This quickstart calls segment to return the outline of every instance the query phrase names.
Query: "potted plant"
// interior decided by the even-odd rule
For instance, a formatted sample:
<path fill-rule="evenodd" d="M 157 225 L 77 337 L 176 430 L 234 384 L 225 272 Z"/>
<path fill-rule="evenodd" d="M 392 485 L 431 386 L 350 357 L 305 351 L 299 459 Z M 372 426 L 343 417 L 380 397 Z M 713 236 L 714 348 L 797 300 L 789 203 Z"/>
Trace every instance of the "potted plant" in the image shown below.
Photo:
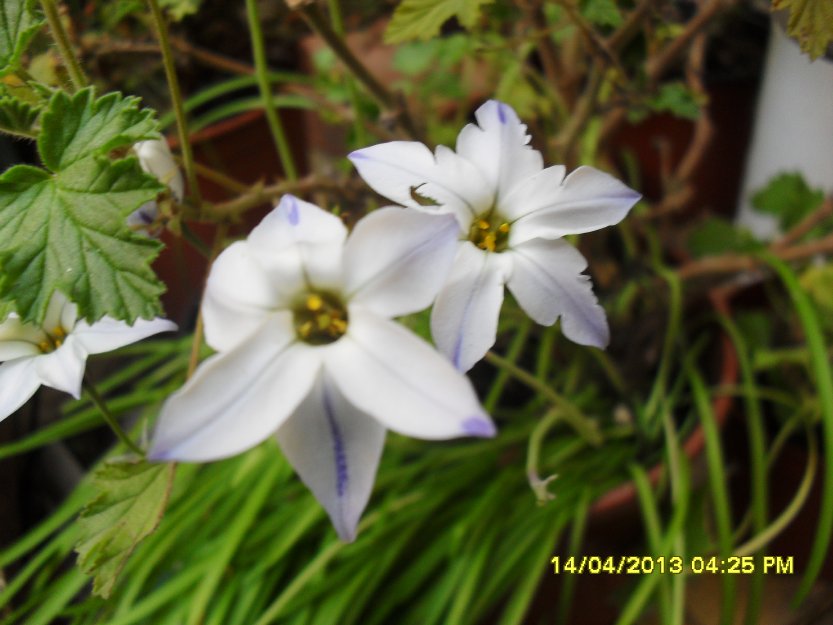
<path fill-rule="evenodd" d="M 7 35 L 0 128 L 35 141 L 40 164 L 9 169 L 0 180 L 2 298 L 7 359 L 22 376 L 9 407 L 34 380 L 75 393 L 81 388 L 58 379 L 67 371 L 83 372 L 87 356 L 106 350 L 96 337 L 106 323 L 120 352 L 90 360 L 84 398 L 64 404 L 62 415 L 25 438 L 0 445 L 0 459 L 90 431 L 106 421 L 120 441 L 97 448 L 78 487 L 50 516 L 0 552 L 0 611 L 9 622 L 407 623 L 635 622 L 649 609 L 671 624 L 684 622 L 687 584 L 706 574 L 720 576 L 723 621 L 738 614 L 735 563 L 750 580 L 749 623 L 762 608 L 765 549 L 804 506 L 809 485 L 832 466 L 833 403 L 822 319 L 824 276 L 829 276 L 829 197 L 776 180 L 760 200 L 788 220 L 785 236 L 766 246 L 705 212 L 697 173 L 716 134 L 717 107 L 702 79 L 711 40 L 732 29 L 733 10 L 719 2 L 704 2 L 689 14 L 679 3 L 471 3 L 462 8 L 403 0 L 384 28 L 401 80 L 381 81 L 346 42 L 348 32 L 376 20 L 373 8 L 299 1 L 266 16 L 267 5 L 251 0 L 232 10 L 249 28 L 251 59 L 231 59 L 208 44 L 170 36 L 169 23 L 198 4 L 150 1 L 126 8 L 112 40 L 91 28 L 102 5 L 80 15 L 52 1 L 21 2 L 7 3 Z M 187 185 L 182 198 L 135 145 L 161 139 L 155 113 L 112 87 L 130 88 L 139 56 L 105 65 L 107 46 L 137 54 L 137 32 L 160 58 L 165 82 L 143 94 L 171 124 L 170 143 Z M 628 116 L 670 112 L 694 125 L 677 159 L 662 152 L 656 175 L 621 138 Z M 186 283 L 167 288 L 187 292 L 197 314 L 177 313 L 182 333 L 127 345 L 171 325 L 159 318 L 162 283 L 149 268 L 161 244 L 151 236 L 159 227 L 168 248 L 189 247 Z M 785 511 L 768 505 L 769 471 L 789 434 L 803 428 L 810 444 L 805 479 Z M 302 164 L 306 151 L 278 110 L 290 102 L 310 107 L 345 140 L 340 157 Z M 277 73 L 268 61 L 293 55 L 296 41 L 280 38 L 303 23 L 330 49 L 305 75 Z M 721 442 L 721 423 L 732 418 L 743 426 L 749 497 L 732 498 L 736 449 Z M 833 498 L 825 498 L 814 537 L 815 555 L 802 569 L 801 600 L 817 578 L 833 516 Z M 189 75 L 183 95 L 175 53 L 248 76 Z M 145 235 L 121 222 L 148 200 L 159 202 L 159 217 Z M 788 379 L 811 375 L 817 388 L 773 383 L 766 358 L 787 364 Z M 216 22 L 216 8 L 207 2 L 178 29 Z M 211 121 L 250 106 L 257 112 L 194 131 L 188 117 Z M 58 247 L 30 217 L 36 213 L 68 235 Z M 251 123 L 266 123 L 242 142 L 217 137 Z M 243 161 L 263 141 L 275 147 L 269 160 Z M 657 186 L 632 209 L 649 174 Z M 762 330 L 760 310 L 777 319 Z"/>

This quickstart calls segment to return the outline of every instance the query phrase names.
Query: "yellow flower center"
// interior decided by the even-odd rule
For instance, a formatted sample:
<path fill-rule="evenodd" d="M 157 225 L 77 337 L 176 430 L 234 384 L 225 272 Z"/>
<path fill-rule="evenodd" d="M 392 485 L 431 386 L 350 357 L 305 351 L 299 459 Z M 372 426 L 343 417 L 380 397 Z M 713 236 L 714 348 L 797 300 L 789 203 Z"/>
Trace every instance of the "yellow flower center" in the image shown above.
<path fill-rule="evenodd" d="M 508 241 L 510 230 L 510 224 L 500 215 L 496 211 L 492 210 L 474 220 L 469 232 L 469 240 L 482 250 L 490 252 L 503 252 L 508 246 Z"/>
<path fill-rule="evenodd" d="M 56 326 L 51 332 L 44 329 L 45 338 L 37 345 L 42 353 L 50 353 L 61 347 L 67 335 L 66 330 L 61 326 Z"/>
<path fill-rule="evenodd" d="M 294 323 L 297 336 L 300 340 L 313 345 L 322 345 L 335 342 L 345 334 L 348 326 L 348 315 L 345 307 L 338 297 L 328 293 L 312 292 L 304 296 L 294 310 Z"/>

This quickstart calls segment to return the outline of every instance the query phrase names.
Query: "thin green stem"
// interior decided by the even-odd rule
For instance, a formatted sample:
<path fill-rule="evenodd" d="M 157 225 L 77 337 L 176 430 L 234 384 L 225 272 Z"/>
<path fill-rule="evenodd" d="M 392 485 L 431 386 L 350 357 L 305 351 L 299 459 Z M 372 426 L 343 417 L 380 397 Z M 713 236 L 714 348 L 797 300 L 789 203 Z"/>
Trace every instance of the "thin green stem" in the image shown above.
<path fill-rule="evenodd" d="M 548 491 L 548 484 L 557 478 L 557 473 L 542 479 L 539 472 L 540 456 L 541 447 L 544 439 L 549 430 L 558 422 L 560 411 L 554 409 L 548 412 L 535 427 L 529 437 L 526 468 L 528 480 L 540 506 L 556 497 Z"/>
<path fill-rule="evenodd" d="M 816 385 L 821 412 L 821 419 L 824 463 L 821 501 L 816 532 L 810 552 L 811 556 L 793 602 L 794 606 L 807 597 L 824 564 L 833 535 L 833 369 L 827 355 L 826 343 L 817 314 L 812 303 L 794 273 L 786 264 L 771 253 L 764 253 L 763 258 L 775 271 L 779 276 L 791 298 L 804 331 L 811 358 L 809 369 Z"/>
<path fill-rule="evenodd" d="M 73 50 L 67 33 L 63 26 L 58 8 L 55 0 L 41 0 L 41 5 L 52 33 L 60 54 L 69 73 L 74 89 L 77 90 L 86 86 L 88 82 L 78 59 Z"/>
<path fill-rule="evenodd" d="M 645 532 L 649 549 L 655 557 L 661 557 L 665 555 L 662 551 L 662 533 L 656 498 L 654 497 L 647 474 L 641 466 L 632 464 L 629 468 L 637 493 L 642 513 Z M 663 575 L 660 581 L 658 590 L 661 619 L 661 623 L 669 623 L 671 615 L 671 594 L 670 581 L 667 576 Z"/>
<path fill-rule="evenodd" d="M 790 524 L 801 511 L 808 497 L 815 478 L 818 462 L 818 443 L 810 427 L 806 428 L 808 443 L 808 457 L 804 475 L 793 499 L 780 515 L 768 525 L 766 529 L 735 549 L 732 555 L 743 556 L 758 553 Z"/>
<path fill-rule="evenodd" d="M 705 385 L 700 375 L 693 367 L 689 367 L 688 373 L 695 404 L 701 420 L 705 441 L 705 449 L 709 479 L 714 507 L 719 556 L 725 560 L 732 554 L 732 521 L 726 479 L 727 474 L 717 426 Z M 723 588 L 720 623 L 728 625 L 734 621 L 735 595 L 735 581 L 731 575 L 723 576 Z"/>
<path fill-rule="evenodd" d="M 94 403 L 101 413 L 103 418 L 108 425 L 120 441 L 132 451 L 141 457 L 145 456 L 144 452 L 137 444 L 132 441 L 128 435 L 122 428 L 107 406 L 104 400 L 92 384 L 87 380 L 83 380 L 83 387 L 89 398 Z"/>
<path fill-rule="evenodd" d="M 255 65 L 255 73 L 268 124 L 287 179 L 294 182 L 298 179 L 298 174 L 284 129 L 274 104 L 270 82 L 269 71 L 257 0 L 246 0 L 246 5 L 252 51 Z"/>
<path fill-rule="evenodd" d="M 183 162 L 190 189 L 195 205 L 200 209 L 202 202 L 198 184 L 192 148 L 189 139 L 181 91 L 176 73 L 175 64 L 165 19 L 157 0 L 147 0 L 156 29 L 162 55 L 162 59 L 177 125 L 180 147 L 182 154 Z"/>
<path fill-rule="evenodd" d="M 661 404 L 667 394 L 667 386 L 675 343 L 678 338 L 682 311 L 682 292 L 680 279 L 673 273 L 660 265 L 657 265 L 657 272 L 667 281 L 669 288 L 669 317 L 663 344 L 663 351 L 657 376 L 643 413 L 643 426 L 651 433 L 658 431 L 659 425 L 658 415 Z"/>
<path fill-rule="evenodd" d="M 357 145 L 363 146 L 368 143 L 367 135 L 360 105 L 359 96 L 354 77 L 351 75 L 346 77 L 346 83 L 354 116 L 353 122 L 355 135 L 355 141 Z M 328 0 L 328 7 L 333 30 L 340 37 L 344 37 L 344 27 L 339 0 Z"/>
<path fill-rule="evenodd" d="M 753 369 L 744 338 L 731 318 L 724 314 L 721 318 L 721 322 L 735 346 L 742 374 L 746 412 L 746 419 L 749 444 L 752 502 L 752 517 L 755 531 L 758 535 L 765 530 L 768 517 L 766 437 L 760 403 L 755 394 L 756 389 Z M 762 569 L 756 569 L 750 585 L 745 618 L 746 625 L 754 625 L 759 619 L 765 581 Z"/>
<path fill-rule="evenodd" d="M 509 377 L 509 373 L 505 370 L 500 370 L 491 386 L 488 394 L 483 403 L 484 408 L 487 413 L 492 413 L 500 400 Z M 519 356 L 525 345 L 531 325 L 530 321 L 526 318 L 517 329 L 514 337 L 507 351 L 506 359 L 513 363 L 517 362 Z"/>
<path fill-rule="evenodd" d="M 542 395 L 562 410 L 563 419 L 581 436 L 591 445 L 598 446 L 602 444 L 603 438 L 598 428 L 598 424 L 587 417 L 571 402 L 559 394 L 548 385 L 514 363 L 490 351 L 485 355 L 485 360 L 496 367 L 504 370 L 528 387 Z"/>
<path fill-rule="evenodd" d="M 351 51 L 343 39 L 328 22 L 315 3 L 305 3 L 300 8 L 301 13 L 313 30 L 324 40 L 334 53 L 354 76 L 383 108 L 397 113 L 397 119 L 401 125 L 412 138 L 419 138 L 416 128 L 403 102 L 384 86 Z"/>

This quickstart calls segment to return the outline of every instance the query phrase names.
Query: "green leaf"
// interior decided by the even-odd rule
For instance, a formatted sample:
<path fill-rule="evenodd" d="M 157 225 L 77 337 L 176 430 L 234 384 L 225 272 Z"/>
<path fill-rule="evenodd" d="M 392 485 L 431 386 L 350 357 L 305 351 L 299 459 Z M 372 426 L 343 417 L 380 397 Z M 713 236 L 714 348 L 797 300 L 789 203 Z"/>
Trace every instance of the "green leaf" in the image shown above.
<path fill-rule="evenodd" d="M 585 0 L 582 4 L 581 11 L 584 17 L 593 24 L 600 26 L 608 26 L 617 27 L 622 23 L 623 19 L 615 0 Z"/>
<path fill-rule="evenodd" d="M 135 157 L 112 163 L 101 157 L 88 157 L 54 175 L 42 169 L 21 165 L 9 169 L 0 179 L 0 248 L 3 253 L 0 296 L 13 299 L 21 317 L 40 323 L 53 292 L 57 287 L 78 305 L 80 315 L 93 322 L 107 315 L 133 322 L 138 317 L 150 318 L 160 312 L 158 298 L 165 289 L 148 265 L 162 247 L 157 241 L 132 233 L 125 223 L 128 214 L 145 202 L 152 200 L 163 189 L 157 180 L 141 172 Z"/>
<path fill-rule="evenodd" d="M 114 149 L 130 146 L 139 140 L 158 138 L 157 124 L 152 110 L 139 108 L 139 98 L 125 97 L 115 92 L 96 99 L 93 88 L 85 88 L 71 97 L 60 91 L 55 93 L 42 120 L 43 131 L 38 139 L 38 148 L 44 164 L 54 172 L 64 168 L 91 154 L 105 154 Z"/>
<path fill-rule="evenodd" d="M 831 286 L 833 282 L 833 263 L 818 265 L 811 265 L 799 276 L 799 282 L 819 311 L 819 316 L 823 324 L 828 328 L 833 328 L 833 290 Z"/>
<path fill-rule="evenodd" d="M 827 47 L 833 40 L 833 3 L 829 0 L 773 0 L 773 10 L 789 10 L 789 16 L 787 26 L 787 33 L 798 41 L 802 51 L 814 59 L 824 54 Z"/>
<path fill-rule="evenodd" d="M 480 14 L 481 6 L 492 2 L 495 0 L 403 0 L 396 9 L 385 34 L 385 42 L 391 44 L 400 43 L 417 39 L 427 40 L 437 35 L 445 22 L 455 16 L 465 28 L 470 29 L 475 26 Z"/>
<path fill-rule="evenodd" d="M 137 544 L 156 529 L 166 506 L 174 474 L 174 464 L 162 464 L 111 462 L 99 466 L 92 475 L 93 486 L 97 494 L 81 513 L 77 523 L 80 533 L 76 548 L 79 566 L 85 573 L 94 577 L 93 593 L 105 598 L 109 596 L 120 573 Z"/>
<path fill-rule="evenodd" d="M 636 108 L 630 111 L 628 116 L 631 123 L 636 123 L 646 118 L 650 112 L 666 112 L 683 119 L 696 120 L 700 115 L 703 102 L 684 82 L 671 82 L 661 85 L 657 93 L 645 101 L 647 108 Z"/>
<path fill-rule="evenodd" d="M 761 247 L 760 243 L 749 231 L 734 225 L 723 219 L 715 217 L 710 217 L 705 220 L 689 235 L 688 244 L 690 250 L 694 256 L 699 257 L 732 252 L 744 253 L 752 251 Z"/>
<path fill-rule="evenodd" d="M 160 6 L 165 9 L 170 16 L 175 21 L 180 21 L 185 17 L 195 13 L 199 10 L 202 0 L 160 0 Z"/>
<path fill-rule="evenodd" d="M 811 212 L 820 206 L 824 199 L 824 191 L 810 188 L 799 173 L 784 173 L 771 179 L 766 187 L 756 192 L 752 198 L 752 204 L 756 209 L 777 216 L 782 229 L 789 229 L 800 221 Z"/>
<path fill-rule="evenodd" d="M 37 0 L 4 0 L 0 5 L 0 77 L 16 69 L 22 54 L 37 30 L 42 24 L 42 20 L 36 11 Z"/>
<path fill-rule="evenodd" d="M 164 187 L 153 177 L 142 172 L 135 157 L 112 161 L 105 155 L 114 149 L 125 148 L 140 139 L 155 136 L 152 112 L 139 110 L 136 99 L 111 94 L 96 100 L 90 90 L 83 90 L 71 98 L 61 92 L 55 93 L 41 119 L 42 131 L 37 142 L 42 160 L 51 170 L 18 164 L 0 176 L 0 297 L 14 301 L 18 313 L 27 321 L 41 322 L 54 289 L 59 289 L 78 305 L 80 315 L 92 322 L 106 315 L 132 322 L 139 317 L 148 318 L 160 313 L 159 297 L 165 288 L 149 267 L 162 245 L 129 230 L 125 218 L 142 204 L 155 198 Z"/>
<path fill-rule="evenodd" d="M 34 127 L 41 112 L 40 108 L 27 102 L 11 96 L 2 96 L 0 99 L 0 131 L 26 138 L 34 139 L 37 136 Z"/>

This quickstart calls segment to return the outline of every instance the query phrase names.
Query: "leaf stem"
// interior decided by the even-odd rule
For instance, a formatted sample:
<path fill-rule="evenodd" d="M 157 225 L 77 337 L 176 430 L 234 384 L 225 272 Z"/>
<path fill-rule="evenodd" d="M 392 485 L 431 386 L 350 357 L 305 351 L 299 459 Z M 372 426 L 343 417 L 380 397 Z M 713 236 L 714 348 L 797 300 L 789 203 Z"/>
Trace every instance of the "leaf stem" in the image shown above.
<path fill-rule="evenodd" d="M 310 26 L 327 44 L 353 75 L 385 109 L 396 112 L 397 120 L 409 135 L 414 138 L 419 138 L 416 128 L 404 104 L 375 77 L 371 73 L 353 53 L 346 44 L 343 39 L 330 25 L 316 4 L 311 3 L 302 5 L 299 10 Z"/>
<path fill-rule="evenodd" d="M 41 0 L 41 5 L 52 33 L 60 54 L 66 66 L 70 76 L 75 91 L 84 87 L 88 84 L 87 78 L 73 50 L 67 33 L 63 25 L 57 5 L 55 0 Z"/>
<path fill-rule="evenodd" d="M 283 126 L 274 105 L 269 77 L 269 73 L 263 34 L 261 27 L 261 21 L 256 0 L 246 0 L 246 7 L 248 19 L 252 51 L 255 65 L 255 73 L 268 124 L 280 159 L 283 170 L 287 179 L 294 182 L 298 179 L 298 174 Z"/>
<path fill-rule="evenodd" d="M 485 355 L 485 360 L 496 367 L 506 371 L 512 376 L 525 385 L 541 394 L 562 410 L 561 416 L 571 427 L 591 445 L 598 446 L 602 444 L 603 438 L 596 423 L 587 417 L 571 402 L 554 390 L 544 382 L 538 379 L 530 373 L 508 360 L 491 351 Z"/>
<path fill-rule="evenodd" d="M 176 72 L 174 59 L 165 20 L 157 0 L 147 0 L 156 29 L 162 55 L 163 64 L 176 120 L 180 146 L 182 153 L 183 162 L 191 193 L 197 208 L 201 207 L 202 202 L 197 179 L 192 149 L 189 140 L 182 96 Z"/>
<path fill-rule="evenodd" d="M 107 406 L 105 401 L 97 391 L 92 383 L 85 379 L 83 382 L 83 388 L 93 403 L 99 410 L 104 420 L 120 441 L 132 451 L 141 457 L 145 457 L 145 452 L 135 443 L 131 439 L 118 422 Z"/>
<path fill-rule="evenodd" d="M 360 105 L 359 96 L 354 77 L 351 75 L 346 77 L 346 84 L 348 91 L 351 105 L 353 109 L 354 117 L 354 138 L 356 145 L 365 146 L 368 142 L 365 129 L 363 116 Z M 339 0 L 328 0 L 328 7 L 333 30 L 340 37 L 344 37 L 344 27 Z"/>

